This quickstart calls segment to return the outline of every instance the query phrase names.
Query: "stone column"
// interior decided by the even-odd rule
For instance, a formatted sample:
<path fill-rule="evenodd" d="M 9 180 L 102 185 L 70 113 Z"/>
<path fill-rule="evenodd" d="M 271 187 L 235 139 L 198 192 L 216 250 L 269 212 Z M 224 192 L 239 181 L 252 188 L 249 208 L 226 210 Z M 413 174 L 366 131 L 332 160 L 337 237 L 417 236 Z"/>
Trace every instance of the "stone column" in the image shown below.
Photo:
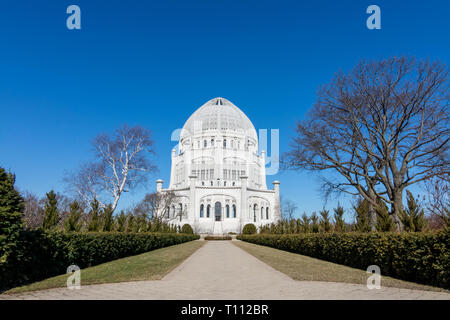
<path fill-rule="evenodd" d="M 189 175 L 190 182 L 189 185 L 190 189 L 189 196 L 189 201 L 188 220 L 190 221 L 194 221 L 193 229 L 194 229 L 198 226 L 199 216 L 199 212 L 196 212 L 196 183 L 197 176 L 193 175 Z"/>
<path fill-rule="evenodd" d="M 175 148 L 172 149 L 171 158 L 171 169 L 170 178 L 169 189 L 172 189 L 175 182 L 175 162 L 176 152 Z"/>
<path fill-rule="evenodd" d="M 163 180 L 159 179 L 157 180 L 156 181 L 156 190 L 158 193 L 161 192 L 162 188 Z"/>
<path fill-rule="evenodd" d="M 162 190 L 163 180 L 159 179 L 157 180 L 156 181 L 156 191 L 159 195 L 160 194 Z M 160 214 L 164 214 L 164 209 L 166 208 L 160 208 L 162 209 L 157 212 L 156 211 L 156 216 L 160 217 Z"/>
<path fill-rule="evenodd" d="M 245 222 L 244 219 L 246 218 L 247 212 L 247 197 L 248 199 L 247 192 L 247 182 L 248 176 L 240 176 L 241 182 L 241 201 L 239 217 L 239 222 L 240 220 L 239 227 L 239 232 L 240 230 L 241 232 Z"/>
<path fill-rule="evenodd" d="M 261 164 L 260 177 L 261 181 L 262 189 L 267 190 L 266 179 L 266 172 L 265 168 L 266 160 L 265 152 L 263 149 L 261 152 L 261 161 L 260 166 Z"/>
<path fill-rule="evenodd" d="M 280 187 L 279 189 L 280 182 L 276 180 L 274 181 L 273 182 L 275 194 L 274 197 L 275 198 L 274 209 L 273 216 L 274 214 L 274 221 L 275 223 L 281 220 L 281 213 L 280 194 Z"/>
<path fill-rule="evenodd" d="M 191 161 L 193 154 L 192 156 L 192 152 L 193 152 L 191 147 L 184 149 L 184 154 L 183 158 L 184 164 L 184 174 L 183 178 L 184 182 L 183 185 L 187 186 L 189 183 L 189 177 L 192 173 L 192 169 L 191 165 L 192 161 Z"/>

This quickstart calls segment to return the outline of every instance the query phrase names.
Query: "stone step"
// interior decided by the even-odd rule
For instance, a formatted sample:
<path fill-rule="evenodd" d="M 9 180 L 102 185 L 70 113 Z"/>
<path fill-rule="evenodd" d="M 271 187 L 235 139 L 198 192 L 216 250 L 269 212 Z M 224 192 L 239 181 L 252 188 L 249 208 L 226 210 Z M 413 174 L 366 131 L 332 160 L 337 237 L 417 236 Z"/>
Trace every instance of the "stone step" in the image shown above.
<path fill-rule="evenodd" d="M 213 233 L 215 235 L 219 235 L 223 234 L 222 222 L 220 221 L 216 221 L 214 222 Z"/>

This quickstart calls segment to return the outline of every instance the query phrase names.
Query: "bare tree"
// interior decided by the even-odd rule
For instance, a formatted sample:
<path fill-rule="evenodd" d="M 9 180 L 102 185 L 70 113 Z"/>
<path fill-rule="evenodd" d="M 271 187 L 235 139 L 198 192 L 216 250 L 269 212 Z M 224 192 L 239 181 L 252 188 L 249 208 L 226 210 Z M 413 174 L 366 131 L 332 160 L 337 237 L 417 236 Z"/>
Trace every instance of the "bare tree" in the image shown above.
<path fill-rule="evenodd" d="M 25 206 L 24 213 L 23 211 L 24 219 L 24 224 L 25 228 L 30 229 L 35 229 L 41 227 L 43 222 L 44 214 L 43 201 L 37 197 L 34 193 L 27 191 L 23 195 Z"/>
<path fill-rule="evenodd" d="M 285 199 L 282 199 L 283 205 L 282 204 L 283 211 L 282 209 L 284 219 L 291 220 L 293 219 L 295 215 L 298 208 L 296 204 L 292 201 L 288 199 L 284 200 Z"/>
<path fill-rule="evenodd" d="M 69 197 L 57 191 L 56 196 L 57 204 L 59 216 L 58 219 L 58 225 L 59 229 L 64 227 L 64 222 L 66 221 L 70 214 L 70 206 L 73 200 Z M 45 200 L 46 199 L 42 199 L 42 203 L 44 204 Z M 82 208 L 84 208 L 84 205 L 82 205 Z"/>
<path fill-rule="evenodd" d="M 133 214 L 137 216 L 144 215 L 149 218 L 153 220 L 158 220 L 169 219 L 169 209 L 176 205 L 179 197 L 174 191 L 165 191 L 163 192 L 157 192 L 146 194 L 143 200 L 136 205 L 133 210 Z M 173 218 L 178 216 L 175 215 Z"/>
<path fill-rule="evenodd" d="M 406 187 L 430 178 L 436 169 L 448 166 L 449 118 L 448 114 L 449 94 L 448 67 L 438 62 L 423 61 L 417 62 L 412 58 L 395 58 L 369 63 L 361 62 L 347 75 L 339 72 L 330 83 L 319 89 L 317 102 L 304 120 L 297 124 L 297 136 L 292 143 L 292 150 L 285 155 L 284 164 L 287 168 L 300 169 L 323 172 L 323 187 L 326 195 L 335 192 L 345 192 L 362 196 L 373 206 L 377 206 L 377 199 L 381 199 L 391 205 L 391 213 L 397 225 L 397 230 L 401 230 L 400 214 L 403 210 L 403 194 Z"/>
<path fill-rule="evenodd" d="M 113 135 L 101 134 L 94 139 L 93 144 L 96 160 L 82 165 L 77 173 L 68 175 L 65 180 L 73 191 L 86 203 L 90 203 L 94 198 L 98 200 L 101 207 L 105 208 L 110 202 L 114 211 L 123 193 L 131 190 L 146 182 L 147 174 L 156 169 L 147 158 L 147 154 L 153 152 L 153 142 L 150 138 L 150 132 L 140 126 L 130 127 L 125 125 L 115 131 Z"/>
<path fill-rule="evenodd" d="M 426 203 L 426 208 L 431 215 L 438 217 L 442 225 L 450 226 L 450 211 L 449 213 L 450 205 L 450 177 L 448 171 L 443 171 L 438 173 L 432 178 L 424 182 L 424 187 L 427 192 Z"/>

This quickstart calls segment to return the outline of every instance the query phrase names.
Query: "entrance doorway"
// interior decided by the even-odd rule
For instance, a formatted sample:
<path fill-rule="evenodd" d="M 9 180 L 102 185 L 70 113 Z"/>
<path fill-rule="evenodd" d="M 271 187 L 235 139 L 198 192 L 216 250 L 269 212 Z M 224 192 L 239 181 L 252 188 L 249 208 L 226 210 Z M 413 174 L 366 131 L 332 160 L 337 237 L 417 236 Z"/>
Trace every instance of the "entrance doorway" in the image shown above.
<path fill-rule="evenodd" d="M 221 221 L 221 217 L 222 211 L 221 204 L 220 202 L 216 202 L 215 205 L 215 221 Z"/>

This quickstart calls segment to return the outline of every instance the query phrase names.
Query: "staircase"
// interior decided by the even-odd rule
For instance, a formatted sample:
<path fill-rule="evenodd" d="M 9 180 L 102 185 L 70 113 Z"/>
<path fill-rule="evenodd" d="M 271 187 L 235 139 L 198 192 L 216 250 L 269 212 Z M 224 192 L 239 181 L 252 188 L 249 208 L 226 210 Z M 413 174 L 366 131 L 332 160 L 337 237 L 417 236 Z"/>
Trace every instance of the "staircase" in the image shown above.
<path fill-rule="evenodd" d="M 222 235 L 223 233 L 222 222 L 220 221 L 214 221 L 213 230 L 212 234 L 217 235 Z"/>

